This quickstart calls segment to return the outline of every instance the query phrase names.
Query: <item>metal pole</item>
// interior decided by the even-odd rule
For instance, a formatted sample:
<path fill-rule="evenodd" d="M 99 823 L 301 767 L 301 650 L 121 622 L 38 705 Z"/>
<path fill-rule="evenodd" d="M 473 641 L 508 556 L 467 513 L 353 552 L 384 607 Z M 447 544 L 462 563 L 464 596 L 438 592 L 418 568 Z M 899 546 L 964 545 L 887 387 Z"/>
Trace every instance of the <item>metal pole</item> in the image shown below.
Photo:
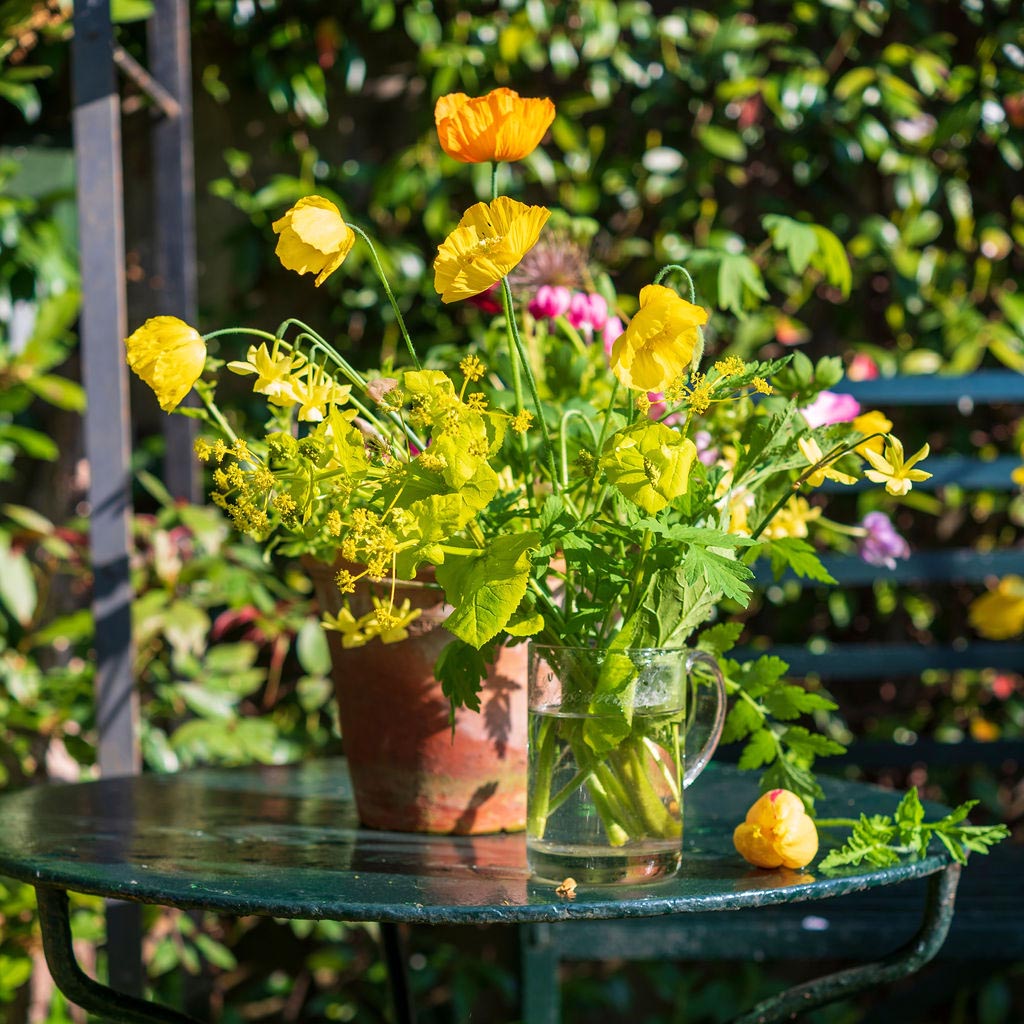
<path fill-rule="evenodd" d="M 130 449 L 127 372 L 122 349 L 126 328 L 120 110 L 112 53 L 113 33 L 108 0 L 76 0 L 72 52 L 73 123 L 76 161 L 80 256 L 83 300 L 80 324 L 83 382 L 89 399 L 85 418 L 85 452 L 89 464 L 90 543 L 94 577 L 93 596 L 96 661 L 95 689 L 99 768 L 103 775 L 135 774 L 141 767 L 136 731 L 138 704 L 134 682 L 131 625 L 132 591 L 129 570 L 131 498 Z M 108 908 L 108 945 L 111 981 L 123 991 L 141 992 L 142 979 L 140 957 L 141 919 L 138 906 L 111 904 Z"/>
<path fill-rule="evenodd" d="M 154 177 L 154 201 L 156 236 L 156 270 L 161 282 L 159 313 L 174 315 L 195 326 L 197 315 L 194 160 L 193 149 L 189 10 L 187 0 L 156 0 L 153 14 L 147 26 L 149 69 L 156 82 L 177 102 L 177 116 L 157 116 L 152 129 Z M 192 453 L 197 421 L 181 416 L 169 416 L 164 423 L 165 453 L 164 482 L 173 497 L 196 503 L 202 499 L 202 480 L 198 463 Z M 194 394 L 184 404 L 196 404 Z"/>

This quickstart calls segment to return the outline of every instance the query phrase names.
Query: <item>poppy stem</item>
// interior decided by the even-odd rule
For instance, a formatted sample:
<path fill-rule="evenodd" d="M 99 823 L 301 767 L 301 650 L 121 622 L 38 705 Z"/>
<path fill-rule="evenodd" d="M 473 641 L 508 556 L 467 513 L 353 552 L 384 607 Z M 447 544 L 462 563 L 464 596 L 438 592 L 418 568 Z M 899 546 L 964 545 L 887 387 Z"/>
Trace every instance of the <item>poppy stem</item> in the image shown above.
<path fill-rule="evenodd" d="M 506 320 L 515 351 L 513 358 L 517 355 L 525 375 L 542 433 L 545 452 L 547 456 L 548 468 L 553 485 L 558 491 L 559 479 L 548 429 L 536 381 L 515 320 L 512 295 L 507 277 L 502 277 L 503 296 L 505 305 Z"/>
<path fill-rule="evenodd" d="M 496 200 L 499 194 L 498 189 L 498 174 L 500 165 L 500 161 L 493 161 L 491 167 L 491 197 L 492 201 Z"/>
<path fill-rule="evenodd" d="M 666 276 L 673 271 L 676 271 L 683 275 L 688 285 L 690 300 L 691 304 L 696 304 L 696 294 L 694 282 L 691 275 L 682 265 L 676 264 L 670 264 L 663 267 L 654 278 L 654 284 L 659 285 Z"/>
<path fill-rule="evenodd" d="M 395 314 L 397 322 L 415 368 L 419 370 L 421 366 L 411 338 L 395 296 L 388 281 L 376 249 L 368 234 L 355 224 L 349 223 L 349 227 L 364 240 L 370 251 L 375 270 Z"/>

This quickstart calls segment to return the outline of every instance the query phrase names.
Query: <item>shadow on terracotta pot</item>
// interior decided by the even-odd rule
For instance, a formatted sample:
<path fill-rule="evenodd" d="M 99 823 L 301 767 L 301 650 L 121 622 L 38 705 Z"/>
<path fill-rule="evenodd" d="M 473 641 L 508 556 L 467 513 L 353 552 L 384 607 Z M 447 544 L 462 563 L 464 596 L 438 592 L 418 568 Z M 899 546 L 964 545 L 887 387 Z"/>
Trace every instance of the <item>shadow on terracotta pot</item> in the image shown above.
<path fill-rule="evenodd" d="M 482 688 L 480 713 L 459 709 L 453 734 L 449 719 L 449 704 L 432 672 L 437 656 L 452 637 L 442 627 L 449 610 L 429 576 L 412 581 L 397 581 L 395 600 L 421 609 L 421 616 L 410 625 L 408 640 L 386 646 L 376 640 L 362 647 L 344 649 L 339 633 L 328 633 L 345 754 L 349 762 L 356 804 L 364 827 L 414 832 L 475 834 L 524 829 L 526 806 L 526 645 L 501 649 Z M 337 615 L 343 600 L 334 582 L 335 566 L 306 560 L 322 610 Z M 349 597 L 350 610 L 357 618 L 372 608 L 369 587 Z"/>

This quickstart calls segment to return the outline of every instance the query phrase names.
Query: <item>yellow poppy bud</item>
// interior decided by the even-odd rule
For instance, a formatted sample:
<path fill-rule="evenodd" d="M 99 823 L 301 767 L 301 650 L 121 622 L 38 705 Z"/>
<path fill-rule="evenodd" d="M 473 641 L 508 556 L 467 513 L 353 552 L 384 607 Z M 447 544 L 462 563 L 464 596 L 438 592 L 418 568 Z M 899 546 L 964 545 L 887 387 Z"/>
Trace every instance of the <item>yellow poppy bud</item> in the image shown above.
<path fill-rule="evenodd" d="M 748 810 L 745 821 L 735 828 L 733 839 L 735 848 L 749 863 L 762 868 L 802 868 L 812 861 L 818 851 L 818 836 L 814 821 L 808 816 L 801 798 L 786 790 L 776 789 L 764 794 Z"/>
<path fill-rule="evenodd" d="M 464 163 L 521 160 L 536 148 L 554 119 L 555 108 L 551 100 L 522 98 L 514 90 L 499 88 L 482 97 L 472 98 L 460 92 L 439 97 L 435 107 L 435 122 L 442 149 L 450 156 Z"/>
<path fill-rule="evenodd" d="M 343 262 L 355 243 L 355 234 L 345 222 L 338 208 L 327 199 L 315 195 L 301 199 L 271 226 L 279 238 L 275 252 L 284 267 L 300 274 L 316 273 L 315 285 L 319 287 Z"/>
<path fill-rule="evenodd" d="M 441 245 L 433 265 L 435 273 L 435 288 L 444 303 L 465 299 L 484 291 L 509 273 L 535 244 L 551 212 L 544 207 L 528 206 L 506 197 L 500 197 L 489 204 L 479 203 L 467 210 L 458 224 Z"/>
<path fill-rule="evenodd" d="M 640 308 L 623 333 L 614 343 L 610 360 L 612 369 L 619 381 L 629 388 L 646 392 L 665 392 L 672 383 L 689 369 L 700 340 L 699 327 L 707 322 L 708 315 L 705 310 L 684 300 L 669 288 L 659 285 L 648 285 L 640 291 Z"/>
<path fill-rule="evenodd" d="M 206 344 L 197 330 L 178 318 L 171 316 L 158 316 L 149 319 L 125 340 L 128 366 L 154 391 L 162 410 L 169 412 L 176 408 L 189 392 L 202 373 L 207 353 Z"/>

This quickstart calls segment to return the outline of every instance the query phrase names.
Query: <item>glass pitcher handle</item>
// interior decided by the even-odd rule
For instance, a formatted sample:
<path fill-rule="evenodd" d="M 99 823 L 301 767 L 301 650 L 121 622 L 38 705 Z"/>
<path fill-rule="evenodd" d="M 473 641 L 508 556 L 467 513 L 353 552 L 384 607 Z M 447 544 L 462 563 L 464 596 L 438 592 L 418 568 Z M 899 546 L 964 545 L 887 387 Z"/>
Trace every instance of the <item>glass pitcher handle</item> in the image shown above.
<path fill-rule="evenodd" d="M 716 659 L 705 652 L 690 651 L 687 658 L 686 670 L 691 687 L 691 704 L 687 717 L 689 727 L 686 734 L 686 763 L 683 782 L 684 788 L 688 787 L 701 773 L 715 752 L 723 730 L 727 706 L 724 680 Z M 710 687 L 700 686 L 692 672 L 693 666 L 699 663 L 709 668 L 715 684 Z M 698 743 L 702 744 L 694 755 L 689 753 Z"/>

